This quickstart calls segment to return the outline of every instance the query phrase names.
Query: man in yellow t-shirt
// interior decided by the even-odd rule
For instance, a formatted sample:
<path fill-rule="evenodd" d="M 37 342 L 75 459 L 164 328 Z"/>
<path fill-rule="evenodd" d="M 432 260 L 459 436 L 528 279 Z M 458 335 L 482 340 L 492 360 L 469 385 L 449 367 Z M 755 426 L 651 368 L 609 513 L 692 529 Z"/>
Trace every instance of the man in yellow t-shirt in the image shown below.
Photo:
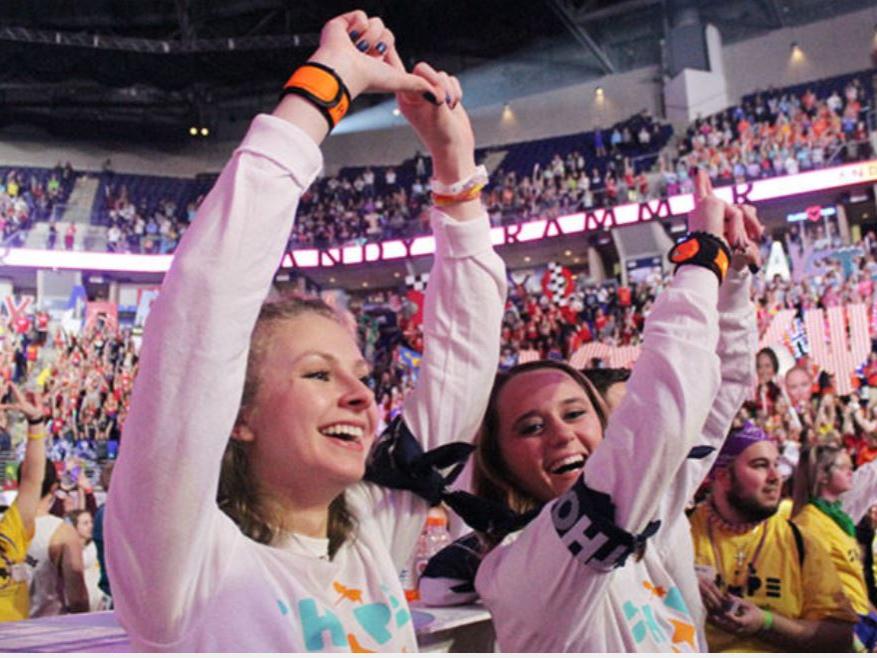
<path fill-rule="evenodd" d="M 708 613 L 707 638 L 710 652 L 847 651 L 853 646 L 853 627 L 857 617 L 842 590 L 839 578 L 829 556 L 820 545 L 776 513 L 780 500 L 779 454 L 776 445 L 754 424 L 749 423 L 729 436 L 716 462 L 711 497 L 697 508 L 691 519 L 696 564 L 704 603 Z"/>
<path fill-rule="evenodd" d="M 15 500 L 0 520 L 0 621 L 16 621 L 28 618 L 29 603 L 27 569 L 25 562 L 27 554 L 27 547 L 34 534 L 34 526 L 32 521 L 29 529 L 25 527 L 19 507 L 19 500 Z"/>
<path fill-rule="evenodd" d="M 24 459 L 21 465 L 21 477 L 16 499 L 0 519 L 0 622 L 17 621 L 28 618 L 29 604 L 26 559 L 28 545 L 34 534 L 37 506 L 40 500 L 46 465 L 45 439 L 47 435 L 43 405 L 32 398 L 26 398 L 13 383 L 0 387 L 5 397 L 7 385 L 12 395 L 12 404 L 0 405 L 0 414 L 12 409 L 23 413 L 28 422 L 27 444 Z"/>

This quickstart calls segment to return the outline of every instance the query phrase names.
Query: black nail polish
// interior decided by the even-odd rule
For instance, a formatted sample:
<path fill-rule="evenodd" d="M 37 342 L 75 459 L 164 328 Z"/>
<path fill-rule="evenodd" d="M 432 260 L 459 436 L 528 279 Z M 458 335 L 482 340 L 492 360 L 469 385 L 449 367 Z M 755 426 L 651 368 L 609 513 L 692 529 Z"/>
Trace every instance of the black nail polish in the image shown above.
<path fill-rule="evenodd" d="M 379 53 L 382 54 L 386 52 L 387 48 L 386 44 L 382 42 L 377 42 L 379 43 L 375 46 L 375 50 Z"/>
<path fill-rule="evenodd" d="M 359 38 L 360 37 L 360 33 L 358 31 L 354 31 L 350 33 L 350 37 L 352 41 L 356 42 Z"/>
<path fill-rule="evenodd" d="M 449 94 L 446 94 L 445 99 L 445 101 L 449 106 L 451 102 L 451 98 Z"/>
<path fill-rule="evenodd" d="M 367 41 L 363 40 L 356 44 L 357 49 L 361 51 L 362 52 L 366 52 L 369 48 L 369 44 Z"/>
<path fill-rule="evenodd" d="M 438 105 L 437 99 L 436 98 L 432 92 L 424 92 L 422 95 L 424 99 L 431 103 Z"/>

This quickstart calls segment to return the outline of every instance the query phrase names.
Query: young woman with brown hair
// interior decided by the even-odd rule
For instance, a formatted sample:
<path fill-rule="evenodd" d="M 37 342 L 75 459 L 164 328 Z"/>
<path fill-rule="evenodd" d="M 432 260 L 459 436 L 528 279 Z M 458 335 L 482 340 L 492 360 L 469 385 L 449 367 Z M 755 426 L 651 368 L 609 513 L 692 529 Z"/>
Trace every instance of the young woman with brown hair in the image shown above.
<path fill-rule="evenodd" d="M 705 651 L 702 633 L 704 614 L 694 570 L 693 549 L 684 508 L 703 480 L 753 382 L 756 329 L 754 308 L 749 298 L 749 265 L 757 263 L 757 250 L 751 240 L 762 232 L 752 208 L 737 209 L 716 198 L 703 171 L 699 174 L 694 212 L 689 216 L 690 237 L 675 248 L 672 257 L 705 255 L 714 241 L 726 240 L 739 251 L 724 278 L 701 262 L 678 266 L 672 285 L 658 299 L 646 325 L 642 353 L 627 384 L 627 394 L 606 423 L 605 412 L 590 383 L 573 370 L 544 362 L 503 376 L 495 386 L 477 447 L 475 489 L 518 515 L 517 524 L 507 515 L 462 550 L 470 556 L 464 570 L 427 570 L 420 593 L 429 604 L 456 603 L 479 596 L 492 613 L 498 644 L 503 651 Z"/>

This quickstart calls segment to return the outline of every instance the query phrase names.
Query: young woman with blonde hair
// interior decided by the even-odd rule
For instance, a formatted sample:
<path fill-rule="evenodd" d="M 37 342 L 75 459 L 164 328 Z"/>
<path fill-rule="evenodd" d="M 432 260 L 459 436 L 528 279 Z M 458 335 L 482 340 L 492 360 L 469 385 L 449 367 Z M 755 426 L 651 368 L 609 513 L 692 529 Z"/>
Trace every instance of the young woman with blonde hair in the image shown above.
<path fill-rule="evenodd" d="M 864 517 L 877 499 L 877 462 L 871 462 L 854 471 L 850 456 L 844 448 L 836 444 L 828 443 L 814 445 L 803 451 L 794 476 L 794 498 L 793 519 L 813 540 L 819 542 L 830 556 L 839 576 L 842 587 L 860 620 L 855 629 L 856 638 L 871 652 L 877 647 L 877 614 L 869 600 L 862 555 L 856 534 L 856 526 Z"/>
<path fill-rule="evenodd" d="M 424 315 L 425 350 L 418 384 L 387 441 L 419 440 L 426 449 L 473 436 L 478 427 L 499 353 L 499 331 L 505 293 L 505 267 L 491 247 L 489 223 L 478 194 L 484 182 L 474 162 L 474 141 L 457 80 L 422 63 L 406 74 L 395 50 L 393 37 L 380 20 L 356 10 L 327 22 L 311 60 L 294 73 L 274 114 L 257 116 L 181 242 L 146 327 L 138 375 L 107 507 L 107 555 L 116 612 L 138 651 L 416 651 L 416 635 L 398 574 L 414 550 L 429 504 L 412 494 L 362 483 L 378 422 L 374 397 L 365 383 L 370 371 L 351 332 L 331 308 L 318 300 L 263 303 L 291 231 L 298 199 L 322 168 L 319 144 L 359 92 L 395 92 L 401 110 L 432 154 L 436 194 L 432 219 L 436 248 Z"/>

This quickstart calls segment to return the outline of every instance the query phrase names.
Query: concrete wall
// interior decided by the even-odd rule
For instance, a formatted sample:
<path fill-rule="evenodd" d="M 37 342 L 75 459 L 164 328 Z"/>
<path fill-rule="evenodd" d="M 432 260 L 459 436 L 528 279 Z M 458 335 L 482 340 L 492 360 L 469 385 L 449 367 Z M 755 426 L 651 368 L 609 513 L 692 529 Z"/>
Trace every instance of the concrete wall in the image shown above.
<path fill-rule="evenodd" d="M 874 34 L 877 12 L 872 8 L 807 25 L 778 30 L 756 38 L 723 47 L 729 98 L 735 100 L 748 93 L 771 86 L 780 87 L 868 68 L 872 65 L 870 55 L 874 45 Z M 790 56 L 792 42 L 797 42 L 805 56 L 800 62 L 793 62 Z"/>
<path fill-rule="evenodd" d="M 23 166 L 52 167 L 59 161 L 63 163 L 68 161 L 78 170 L 100 171 L 105 160 L 111 158 L 113 170 L 122 173 L 135 173 L 170 176 L 189 177 L 208 171 L 218 171 L 229 157 L 238 140 L 221 142 L 187 143 L 178 147 L 151 148 L 118 142 L 103 142 L 99 143 L 59 139 L 55 137 L 34 132 L 11 137 L 7 128 L 0 138 L 0 163 Z"/>
<path fill-rule="evenodd" d="M 658 113 L 661 92 L 657 67 L 649 67 L 568 87 L 548 93 L 519 98 L 510 101 L 510 114 L 504 117 L 502 103 L 474 110 L 471 116 L 478 146 L 529 140 L 584 131 L 598 126 L 606 127 L 643 109 Z M 330 166 L 340 163 L 355 164 L 385 164 L 398 162 L 412 155 L 418 144 L 410 128 L 405 126 L 386 130 L 337 135 L 329 139 L 323 151 Z M 598 98 L 595 92 L 598 87 L 604 88 L 602 98 Z"/>

